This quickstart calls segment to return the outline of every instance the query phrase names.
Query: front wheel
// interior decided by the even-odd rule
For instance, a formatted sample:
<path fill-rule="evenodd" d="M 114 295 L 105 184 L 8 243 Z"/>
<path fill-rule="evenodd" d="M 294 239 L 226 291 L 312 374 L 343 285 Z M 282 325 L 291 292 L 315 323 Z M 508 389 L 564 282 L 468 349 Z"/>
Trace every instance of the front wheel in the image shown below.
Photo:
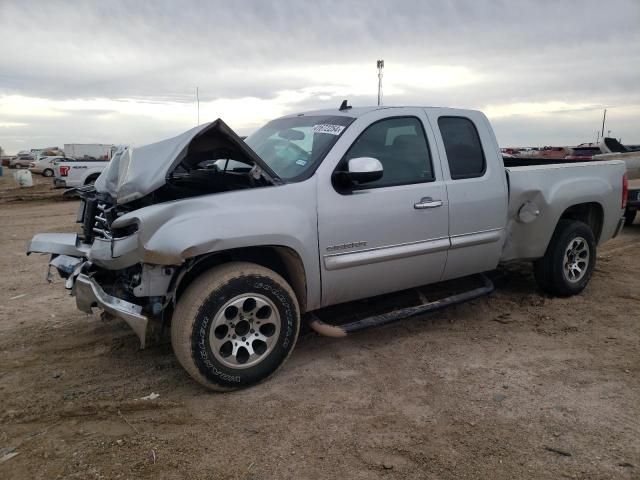
<path fill-rule="evenodd" d="M 199 276 L 187 288 L 179 300 L 172 319 L 171 339 L 174 352 L 179 362 L 195 380 L 212 390 L 225 391 L 248 387 L 260 382 L 274 373 L 287 359 L 296 343 L 300 327 L 300 318 L 298 304 L 293 290 L 280 275 L 259 265 L 242 262 L 234 262 L 216 267 Z"/>
<path fill-rule="evenodd" d="M 595 266 L 596 256 L 596 248 L 594 235 L 590 227 L 584 223 L 576 220 L 563 219 L 559 221 L 546 252 L 544 256 L 534 262 L 534 272 L 537 283 L 542 290 L 551 294 L 564 297 L 575 295 L 581 292 L 588 284 Z"/>

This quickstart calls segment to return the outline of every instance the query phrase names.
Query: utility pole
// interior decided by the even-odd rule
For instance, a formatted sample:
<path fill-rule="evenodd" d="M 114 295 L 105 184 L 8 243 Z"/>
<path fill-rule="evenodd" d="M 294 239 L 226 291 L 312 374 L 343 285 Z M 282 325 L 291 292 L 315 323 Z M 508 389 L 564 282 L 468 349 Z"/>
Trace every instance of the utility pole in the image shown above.
<path fill-rule="evenodd" d="M 197 108 L 197 124 L 199 127 L 200 123 L 199 104 L 199 88 L 197 85 L 196 90 Z"/>
<path fill-rule="evenodd" d="M 382 106 L 382 81 L 384 65 L 384 60 L 380 59 L 381 60 L 377 60 L 378 80 L 378 98 L 377 102 L 378 106 Z"/>
<path fill-rule="evenodd" d="M 601 138 L 604 138 L 604 132 L 605 126 L 606 114 L 607 110 L 605 109 L 604 109 L 602 125 Z"/>

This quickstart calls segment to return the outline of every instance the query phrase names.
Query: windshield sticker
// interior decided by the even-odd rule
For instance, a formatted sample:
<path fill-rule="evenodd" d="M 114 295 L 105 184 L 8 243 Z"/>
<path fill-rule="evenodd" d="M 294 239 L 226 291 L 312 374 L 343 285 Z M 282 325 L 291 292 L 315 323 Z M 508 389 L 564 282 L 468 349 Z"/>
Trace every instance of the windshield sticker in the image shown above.
<path fill-rule="evenodd" d="M 319 133 L 335 135 L 339 135 L 346 128 L 340 125 L 324 124 L 318 124 L 313 126 L 313 133 Z"/>
<path fill-rule="evenodd" d="M 305 166 L 307 163 L 307 161 L 303 159 L 297 159 L 295 163 L 300 166 Z"/>

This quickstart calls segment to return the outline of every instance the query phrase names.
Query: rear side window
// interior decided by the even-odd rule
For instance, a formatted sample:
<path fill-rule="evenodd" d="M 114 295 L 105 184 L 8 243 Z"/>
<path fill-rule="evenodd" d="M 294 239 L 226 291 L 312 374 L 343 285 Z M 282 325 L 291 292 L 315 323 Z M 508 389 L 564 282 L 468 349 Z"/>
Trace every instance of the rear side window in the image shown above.
<path fill-rule="evenodd" d="M 486 163 L 483 150 L 477 130 L 472 121 L 467 118 L 461 117 L 439 117 L 438 122 L 439 128 L 443 139 L 449 166 L 450 173 L 452 179 L 461 179 L 479 177 L 483 175 L 486 169 Z"/>

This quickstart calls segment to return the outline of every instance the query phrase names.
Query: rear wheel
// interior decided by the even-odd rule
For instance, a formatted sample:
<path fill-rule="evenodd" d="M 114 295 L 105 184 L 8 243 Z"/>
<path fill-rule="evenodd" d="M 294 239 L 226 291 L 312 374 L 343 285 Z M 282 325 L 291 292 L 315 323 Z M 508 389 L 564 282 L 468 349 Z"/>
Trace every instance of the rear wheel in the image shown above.
<path fill-rule="evenodd" d="M 299 310 L 296 298 L 291 288 L 280 275 L 259 265 L 242 262 L 234 262 L 213 268 L 194 280 L 187 288 L 181 297 L 172 318 L 171 339 L 174 352 L 179 362 L 196 381 L 213 390 L 224 391 L 247 387 L 262 381 L 274 373 L 287 359 L 296 343 L 300 326 Z"/>
<path fill-rule="evenodd" d="M 589 226 L 579 221 L 566 219 L 559 221 L 544 257 L 534 262 L 534 272 L 537 283 L 542 290 L 548 293 L 559 296 L 570 296 L 580 293 L 588 284 L 595 266 L 596 252 L 595 238 Z"/>
<path fill-rule="evenodd" d="M 624 224 L 627 226 L 632 225 L 635 219 L 637 212 L 637 210 L 627 209 L 624 214 L 625 220 Z"/>
<path fill-rule="evenodd" d="M 54 175 L 54 171 L 51 169 L 45 169 L 42 173 L 43 176 L 46 177 L 52 177 Z"/>

